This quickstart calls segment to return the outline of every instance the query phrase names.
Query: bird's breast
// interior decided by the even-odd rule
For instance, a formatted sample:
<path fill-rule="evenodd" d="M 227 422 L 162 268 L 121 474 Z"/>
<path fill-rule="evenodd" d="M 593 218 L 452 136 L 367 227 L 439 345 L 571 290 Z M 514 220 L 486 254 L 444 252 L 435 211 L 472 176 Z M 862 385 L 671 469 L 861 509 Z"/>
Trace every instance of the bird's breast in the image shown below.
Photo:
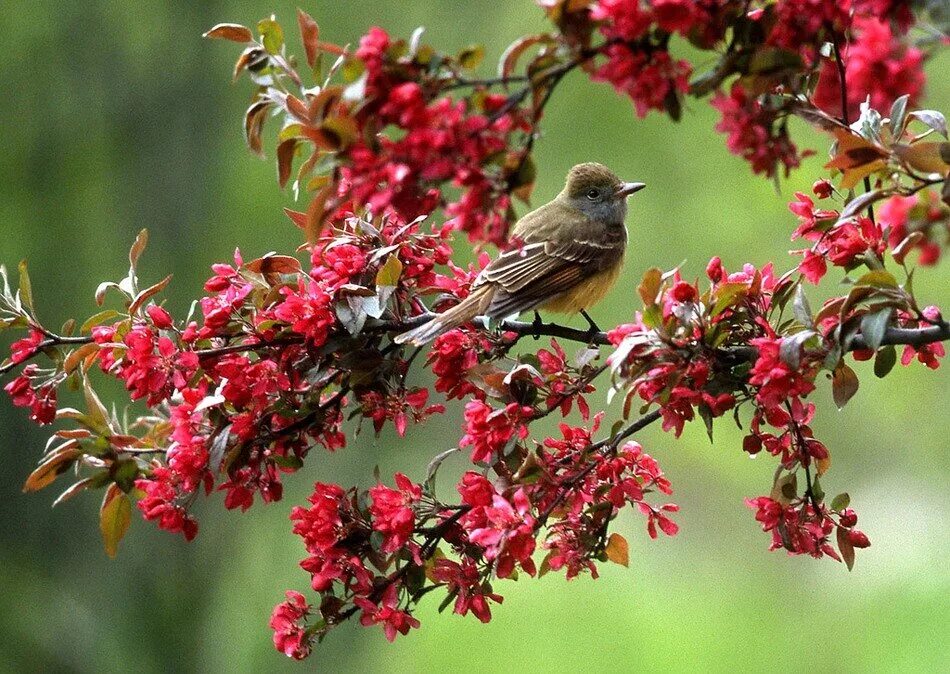
<path fill-rule="evenodd" d="M 593 306 L 602 300 L 616 282 L 622 268 L 622 257 L 609 266 L 582 281 L 575 287 L 555 297 L 541 305 L 542 309 L 558 313 L 577 313 Z"/>

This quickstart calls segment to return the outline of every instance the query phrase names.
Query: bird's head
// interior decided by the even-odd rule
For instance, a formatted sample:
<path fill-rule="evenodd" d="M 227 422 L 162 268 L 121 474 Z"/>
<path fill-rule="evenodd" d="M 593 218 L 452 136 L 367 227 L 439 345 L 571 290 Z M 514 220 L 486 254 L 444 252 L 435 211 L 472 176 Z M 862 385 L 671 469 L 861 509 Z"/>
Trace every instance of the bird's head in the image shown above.
<path fill-rule="evenodd" d="M 626 215 L 626 199 L 632 194 L 644 188 L 646 184 L 637 182 L 625 182 L 604 165 L 590 162 L 576 165 L 569 171 L 564 189 L 558 197 L 566 200 L 570 205 L 579 210 L 592 219 L 607 224 L 622 224 Z"/>

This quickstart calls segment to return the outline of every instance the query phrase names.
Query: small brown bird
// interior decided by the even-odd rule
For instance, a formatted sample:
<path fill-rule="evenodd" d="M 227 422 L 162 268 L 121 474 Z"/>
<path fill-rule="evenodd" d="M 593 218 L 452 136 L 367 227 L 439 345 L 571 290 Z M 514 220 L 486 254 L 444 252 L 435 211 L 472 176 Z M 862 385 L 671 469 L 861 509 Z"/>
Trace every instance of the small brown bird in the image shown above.
<path fill-rule="evenodd" d="M 419 346 L 481 314 L 493 319 L 503 319 L 534 309 L 542 309 L 563 313 L 581 313 L 595 330 L 596 326 L 585 310 L 601 300 L 615 283 L 621 269 L 627 238 L 624 222 L 627 211 L 626 198 L 645 187 L 644 183 L 622 181 L 606 167 L 597 163 L 583 163 L 573 167 L 568 174 L 565 186 L 555 199 L 522 217 L 514 226 L 511 236 L 516 245 L 488 264 L 475 281 L 467 298 L 423 325 L 397 336 L 394 341 Z"/>

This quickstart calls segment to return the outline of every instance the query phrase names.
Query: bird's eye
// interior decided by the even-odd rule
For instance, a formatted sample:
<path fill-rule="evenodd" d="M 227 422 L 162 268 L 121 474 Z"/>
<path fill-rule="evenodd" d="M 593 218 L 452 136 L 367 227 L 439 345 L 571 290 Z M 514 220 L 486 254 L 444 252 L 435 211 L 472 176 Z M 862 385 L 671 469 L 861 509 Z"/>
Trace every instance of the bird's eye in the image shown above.
<path fill-rule="evenodd" d="M 597 200 L 600 196 L 600 191 L 597 189 L 590 189 L 587 193 L 587 198 L 593 201 Z"/>

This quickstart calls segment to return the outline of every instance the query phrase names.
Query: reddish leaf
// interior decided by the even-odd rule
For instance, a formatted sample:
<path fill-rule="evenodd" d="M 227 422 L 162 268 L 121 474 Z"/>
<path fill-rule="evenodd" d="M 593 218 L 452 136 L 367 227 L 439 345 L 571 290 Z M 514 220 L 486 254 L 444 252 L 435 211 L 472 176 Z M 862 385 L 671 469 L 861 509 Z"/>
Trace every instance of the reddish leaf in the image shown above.
<path fill-rule="evenodd" d="M 839 409 L 843 408 L 854 395 L 857 391 L 859 387 L 859 380 L 853 370 L 842 362 L 834 371 L 832 379 L 832 390 L 834 402 Z"/>
<path fill-rule="evenodd" d="M 250 29 L 242 25 L 229 23 L 222 23 L 217 25 L 203 34 L 204 38 L 223 39 L 235 42 L 244 43 L 253 41 L 253 34 Z"/>
<path fill-rule="evenodd" d="M 131 503 L 128 495 L 121 491 L 117 485 L 113 482 L 106 492 L 100 511 L 100 528 L 106 553 L 111 559 L 116 556 L 118 546 L 127 531 L 131 521 Z"/>
<path fill-rule="evenodd" d="M 81 454 L 78 442 L 71 440 L 51 452 L 37 468 L 29 475 L 22 488 L 22 492 L 33 492 L 44 488 L 53 482 L 61 474 L 66 471 Z"/>
<path fill-rule="evenodd" d="M 285 187 L 288 181 L 292 171 L 294 154 L 297 147 L 298 141 L 296 138 L 290 138 L 280 143 L 277 148 L 278 183 L 281 188 Z"/>
<path fill-rule="evenodd" d="M 846 564 L 849 571 L 853 569 L 855 557 L 854 547 L 849 538 L 848 530 L 842 527 L 838 527 L 836 533 L 839 550 L 843 559 Z"/>
<path fill-rule="evenodd" d="M 298 8 L 297 13 L 298 24 L 300 29 L 307 62 L 310 67 L 314 67 L 319 51 L 319 29 L 318 25 L 312 17 L 304 11 Z"/>
<path fill-rule="evenodd" d="M 605 553 L 608 560 L 628 568 L 629 562 L 629 548 L 628 543 L 624 537 L 618 533 L 612 533 L 609 537 L 605 549 Z"/>

